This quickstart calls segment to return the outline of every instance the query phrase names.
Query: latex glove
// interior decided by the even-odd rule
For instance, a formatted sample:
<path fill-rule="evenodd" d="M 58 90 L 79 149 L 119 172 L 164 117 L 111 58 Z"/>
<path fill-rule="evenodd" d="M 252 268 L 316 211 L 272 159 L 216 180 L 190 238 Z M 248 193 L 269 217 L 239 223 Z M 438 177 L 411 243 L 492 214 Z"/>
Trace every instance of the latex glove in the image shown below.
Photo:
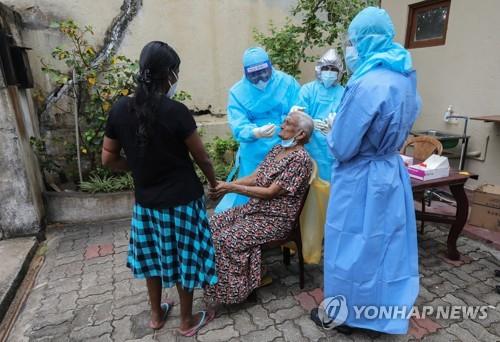
<path fill-rule="evenodd" d="M 328 125 L 330 129 L 332 128 L 335 121 L 335 120 L 337 113 L 335 112 L 331 112 L 327 117 L 325 120 Z"/>
<path fill-rule="evenodd" d="M 297 111 L 303 112 L 305 111 L 305 107 L 300 107 L 302 106 L 293 105 L 295 106 L 292 106 L 289 112 L 289 113 Z"/>
<path fill-rule="evenodd" d="M 315 119 L 314 121 L 313 119 L 314 125 L 314 129 L 318 131 L 322 134 L 325 135 L 328 133 L 329 129 L 327 122 L 324 120 Z"/>
<path fill-rule="evenodd" d="M 259 127 L 253 129 L 253 135 L 257 138 L 265 138 L 274 136 L 276 128 L 277 127 L 273 124 L 269 124 Z"/>

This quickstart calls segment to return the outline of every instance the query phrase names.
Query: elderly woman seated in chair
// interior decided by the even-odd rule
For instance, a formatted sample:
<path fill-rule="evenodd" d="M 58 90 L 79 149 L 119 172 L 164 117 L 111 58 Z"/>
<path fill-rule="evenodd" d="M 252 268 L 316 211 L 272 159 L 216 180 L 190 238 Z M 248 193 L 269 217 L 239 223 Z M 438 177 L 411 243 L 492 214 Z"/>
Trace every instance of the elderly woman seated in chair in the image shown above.
<path fill-rule="evenodd" d="M 229 304 L 242 302 L 260 285 L 263 274 L 261 266 L 261 246 L 272 241 L 286 238 L 292 229 L 294 221 L 301 204 L 302 199 L 306 192 L 313 165 L 303 145 L 308 142 L 313 130 L 313 121 L 309 116 L 301 112 L 291 112 L 282 125 L 279 135 L 282 140 L 281 144 L 277 145 L 270 151 L 254 173 L 247 177 L 231 182 L 222 182 L 209 194 L 214 199 L 230 192 L 246 195 L 251 198 L 248 203 L 213 216 L 210 223 L 215 251 L 218 284 L 205 288 L 205 300 L 210 304 Z"/>

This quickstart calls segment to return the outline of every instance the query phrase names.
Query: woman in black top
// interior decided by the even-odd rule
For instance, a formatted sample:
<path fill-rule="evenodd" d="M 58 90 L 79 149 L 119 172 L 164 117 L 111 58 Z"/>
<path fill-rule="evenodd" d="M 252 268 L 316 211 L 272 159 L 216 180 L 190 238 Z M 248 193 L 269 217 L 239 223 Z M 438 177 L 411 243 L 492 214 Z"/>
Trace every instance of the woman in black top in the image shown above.
<path fill-rule="evenodd" d="M 189 110 L 182 104 L 171 99 L 175 91 L 179 70 L 180 60 L 176 52 L 166 43 L 156 41 L 146 44 L 140 55 L 140 70 L 137 87 L 133 97 L 123 97 L 114 104 L 108 118 L 102 152 L 102 164 L 117 170 L 131 170 L 136 188 L 127 264 L 136 278 L 146 278 L 152 313 L 150 327 L 160 330 L 173 303 L 161 303 L 162 288 L 177 286 L 181 304 L 181 315 L 180 334 L 192 336 L 213 317 L 205 311 L 192 315 L 193 289 L 215 284 L 217 280 L 215 268 L 213 247 L 205 209 L 203 187 L 195 172 L 189 153 L 208 179 L 210 187 L 214 188 L 217 184 L 213 168 L 196 129 L 196 124 Z M 123 148 L 126 158 L 119 156 Z"/>

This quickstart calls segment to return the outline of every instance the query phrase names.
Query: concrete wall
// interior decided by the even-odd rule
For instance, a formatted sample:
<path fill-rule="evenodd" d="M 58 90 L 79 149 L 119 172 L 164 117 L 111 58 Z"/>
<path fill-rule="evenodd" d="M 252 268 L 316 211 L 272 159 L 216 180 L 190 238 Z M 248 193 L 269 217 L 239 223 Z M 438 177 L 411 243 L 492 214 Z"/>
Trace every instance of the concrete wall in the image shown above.
<path fill-rule="evenodd" d="M 124 38 L 117 52 L 137 60 L 142 48 L 150 40 L 163 40 L 172 45 L 181 56 L 179 90 L 184 90 L 192 95 L 192 101 L 184 101 L 191 109 L 209 110 L 213 113 L 225 115 L 228 89 L 242 77 L 242 55 L 245 49 L 254 45 L 252 29 L 256 28 L 266 33 L 270 19 L 277 25 L 281 25 L 295 4 L 296 0 L 150 0 L 143 0 L 139 10 L 133 18 L 124 34 Z M 42 99 L 54 89 L 49 77 L 41 72 L 41 59 L 60 67 L 49 55 L 54 47 L 69 44 L 57 29 L 50 28 L 50 22 L 73 18 L 80 26 L 91 25 L 96 33 L 90 40 L 99 48 L 103 45 L 107 32 L 114 20 L 120 16 L 122 5 L 129 0 L 108 0 L 104 1 L 84 0 L 1 0 L 6 4 L 13 7 L 21 14 L 23 21 L 23 39 L 26 46 L 30 47 L 29 56 L 34 76 L 35 88 Z M 65 171 L 70 180 L 76 173 L 73 163 L 68 164 L 64 142 L 73 143 L 74 119 L 71 113 L 71 100 L 64 95 L 55 106 L 40 115 L 40 132 L 47 145 L 47 152 Z M 226 136 L 230 133 L 224 117 L 197 117 L 198 124 L 203 127 L 205 141 L 217 136 Z M 312 63 L 307 63 L 303 68 L 302 82 L 307 82 L 315 77 Z"/>
<path fill-rule="evenodd" d="M 42 227 L 44 211 L 41 193 L 43 185 L 39 168 L 29 142 L 29 136 L 38 136 L 38 125 L 30 90 L 21 90 L 14 86 L 7 86 L 3 77 L 3 73 L 0 70 L 0 211 L 0 239 L 16 236 L 34 234 L 38 233 Z M 23 46 L 19 30 L 20 18 L 16 14 L 0 4 L 0 29 L 13 37 L 16 45 Z"/>
<path fill-rule="evenodd" d="M 193 97 L 192 103 L 186 103 L 193 108 L 206 109 L 210 106 L 213 113 L 225 113 L 228 88 L 242 77 L 241 57 L 246 48 L 255 44 L 252 37 L 252 29 L 257 28 L 262 31 L 266 31 L 270 20 L 278 25 L 282 24 L 297 0 L 167 0 L 143 0 L 141 9 L 130 25 L 118 52 L 134 59 L 138 58 L 141 48 L 150 40 L 163 40 L 175 47 L 181 58 L 179 89 L 188 91 Z M 22 14 L 26 29 L 23 34 L 27 45 L 33 48 L 29 55 L 35 75 L 36 85 L 48 93 L 53 88 L 48 78 L 39 71 L 41 67 L 40 58 L 48 59 L 51 51 L 55 46 L 65 43 L 58 31 L 48 27 L 51 21 L 72 18 L 80 24 L 92 25 L 95 29 L 94 43 L 101 45 L 106 31 L 122 5 L 122 0 L 95 1 L 91 0 L 2 0 L 8 5 L 12 6 Z M 313 68 L 308 65 L 302 78 L 305 81 L 314 78 Z"/>
<path fill-rule="evenodd" d="M 461 120 L 457 125 L 443 122 L 443 114 L 451 103 L 457 113 L 471 116 L 492 115 L 500 115 L 500 103 L 498 99 L 500 92 L 500 44 L 497 36 L 500 31 L 500 21 L 497 16 L 500 11 L 500 1 L 492 0 L 471 1 L 467 0 L 452 0 L 451 4 L 446 41 L 445 45 L 441 46 L 413 49 L 411 51 L 419 81 L 419 90 L 423 99 L 423 108 L 422 113 L 415 126 L 416 129 L 436 129 L 461 134 L 463 128 Z M 467 158 L 466 169 L 479 174 L 479 182 L 471 182 L 471 187 L 483 183 L 500 184 L 500 124 L 486 123 L 479 121 L 471 121 L 469 131 L 471 139 L 468 151 L 481 151 L 481 158 L 485 158 L 484 162 Z M 404 0 L 383 0 L 382 5 L 390 14 L 394 22 L 397 34 L 396 40 L 404 44 L 405 39 L 409 4 L 419 2 Z M 489 142 L 487 154 L 485 157 L 485 147 L 488 136 Z"/>

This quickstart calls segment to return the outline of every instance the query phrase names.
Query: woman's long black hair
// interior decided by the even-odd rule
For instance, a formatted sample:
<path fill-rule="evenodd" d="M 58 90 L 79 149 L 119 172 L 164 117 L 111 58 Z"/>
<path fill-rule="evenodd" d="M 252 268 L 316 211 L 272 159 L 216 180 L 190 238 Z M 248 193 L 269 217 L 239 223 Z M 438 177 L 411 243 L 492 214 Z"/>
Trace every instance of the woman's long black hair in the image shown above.
<path fill-rule="evenodd" d="M 143 48 L 140 55 L 139 66 L 139 73 L 137 77 L 137 86 L 135 90 L 134 103 L 134 110 L 138 120 L 138 126 L 136 134 L 137 140 L 137 146 L 141 155 L 147 145 L 155 122 L 158 109 L 165 92 L 167 82 L 174 83 L 180 63 L 180 58 L 173 48 L 161 41 L 152 41 Z"/>

